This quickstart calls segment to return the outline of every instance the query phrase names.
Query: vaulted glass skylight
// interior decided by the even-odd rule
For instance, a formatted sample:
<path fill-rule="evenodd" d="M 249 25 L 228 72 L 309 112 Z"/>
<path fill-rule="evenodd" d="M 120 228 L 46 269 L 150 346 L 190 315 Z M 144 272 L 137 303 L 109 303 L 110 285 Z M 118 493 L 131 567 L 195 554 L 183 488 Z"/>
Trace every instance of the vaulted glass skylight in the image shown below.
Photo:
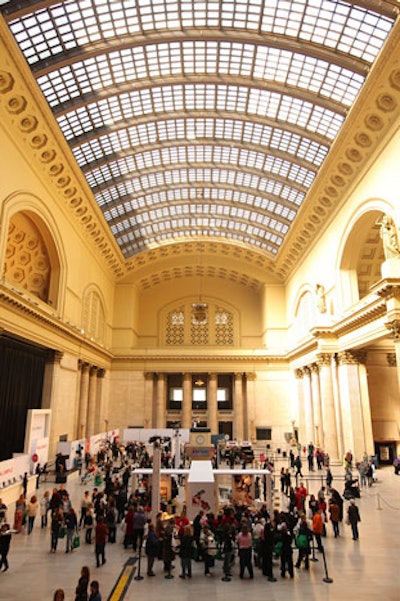
<path fill-rule="evenodd" d="M 147 248 L 192 236 L 237 241 L 272 257 L 276 256 L 377 56 L 391 31 L 396 14 L 390 2 L 349 2 L 330 0 L 136 0 L 132 2 L 108 0 L 59 1 L 2 2 L 0 8 L 64 135 L 124 256 L 128 258 Z"/>

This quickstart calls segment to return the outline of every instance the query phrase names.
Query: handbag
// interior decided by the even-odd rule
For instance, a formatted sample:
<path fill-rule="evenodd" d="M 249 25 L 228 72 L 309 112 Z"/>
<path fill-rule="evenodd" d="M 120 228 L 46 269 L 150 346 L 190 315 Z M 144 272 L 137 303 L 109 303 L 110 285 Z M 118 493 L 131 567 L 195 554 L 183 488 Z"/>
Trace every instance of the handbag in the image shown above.
<path fill-rule="evenodd" d="M 73 539 L 72 544 L 72 548 L 75 549 L 79 548 L 80 546 L 80 536 L 77 534 L 76 534 Z"/>
<path fill-rule="evenodd" d="M 299 534 L 296 538 L 295 542 L 298 549 L 306 549 L 308 546 L 308 538 L 306 534 Z"/>
<path fill-rule="evenodd" d="M 279 540 L 275 543 L 274 548 L 274 553 L 276 557 L 280 557 L 282 553 L 283 546 L 283 542 Z"/>
<path fill-rule="evenodd" d="M 62 539 L 63 538 L 65 537 L 66 533 L 66 529 L 65 525 L 60 525 L 60 527 L 58 533 L 58 538 Z"/>

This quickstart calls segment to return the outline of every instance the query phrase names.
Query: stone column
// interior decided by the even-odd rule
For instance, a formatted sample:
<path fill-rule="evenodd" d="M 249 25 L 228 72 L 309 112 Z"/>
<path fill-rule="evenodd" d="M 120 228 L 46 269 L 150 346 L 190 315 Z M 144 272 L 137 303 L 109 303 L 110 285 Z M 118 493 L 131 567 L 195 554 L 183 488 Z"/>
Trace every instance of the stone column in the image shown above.
<path fill-rule="evenodd" d="M 306 447 L 312 441 L 314 441 L 315 428 L 314 427 L 314 417 L 312 396 L 311 383 L 311 371 L 309 367 L 303 367 L 303 384 L 304 402 L 305 424 L 305 429 L 306 439 L 299 441 L 301 445 Z"/>
<path fill-rule="evenodd" d="M 368 376 L 365 361 L 359 363 L 360 392 L 361 394 L 361 408 L 363 421 L 365 445 L 364 450 L 364 455 L 374 455 L 375 451 L 370 404 L 368 384 Z"/>
<path fill-rule="evenodd" d="M 160 444 L 157 440 L 153 445 L 153 460 L 152 483 L 152 489 L 151 494 L 152 498 L 152 502 L 151 519 L 153 524 L 157 523 L 156 522 L 156 516 L 160 509 L 160 484 L 161 454 Z"/>
<path fill-rule="evenodd" d="M 182 412 L 182 416 L 181 427 L 190 429 L 192 426 L 192 373 L 183 373 L 183 393 Z"/>
<path fill-rule="evenodd" d="M 214 435 L 218 434 L 218 417 L 217 394 L 217 387 L 218 383 L 217 378 L 217 374 L 211 372 L 208 379 L 208 393 L 207 397 L 208 401 L 208 426 L 211 431 L 211 434 Z"/>
<path fill-rule="evenodd" d="M 83 438 L 86 436 L 87 416 L 88 401 L 89 379 L 89 363 L 79 361 L 79 367 L 81 372 L 81 376 L 79 396 L 79 415 L 78 434 L 78 438 Z"/>
<path fill-rule="evenodd" d="M 235 377 L 234 382 L 234 438 L 239 441 L 243 440 L 244 431 L 243 424 L 244 415 L 243 414 L 243 394 L 242 373 L 235 373 L 234 376 Z"/>
<path fill-rule="evenodd" d="M 156 419 L 155 428 L 165 428 L 166 424 L 166 377 L 165 373 L 158 373 L 157 376 L 156 406 Z"/>
<path fill-rule="evenodd" d="M 51 409 L 51 423 L 49 441 L 49 458 L 54 457 L 56 451 L 58 440 L 59 433 L 68 433 L 73 430 L 74 424 L 74 413 L 71 414 L 71 420 L 65 420 L 65 407 L 63 403 L 64 397 L 61 376 L 61 362 L 63 354 L 57 351 L 50 354 L 45 366 L 43 387 L 42 408 L 47 409 Z M 70 408 L 74 411 L 74 405 Z"/>
<path fill-rule="evenodd" d="M 86 434 L 88 437 L 95 435 L 95 420 L 97 400 L 97 375 L 98 369 L 95 365 L 90 367 L 89 376 L 88 403 L 87 410 L 87 421 Z"/>
<path fill-rule="evenodd" d="M 354 351 L 345 351 L 338 354 L 339 366 L 339 384 L 343 426 L 344 444 L 345 447 L 344 452 L 351 451 L 355 460 L 361 460 L 367 445 L 362 408 L 363 403 L 362 399 L 360 381 L 359 362 L 365 360 L 365 353 Z"/>
<path fill-rule="evenodd" d="M 322 415 L 321 430 L 323 434 L 323 439 L 324 443 L 323 450 L 328 454 L 331 459 L 335 461 L 339 459 L 336 421 L 334 397 L 332 370 L 332 359 L 333 355 L 328 353 L 317 354 L 317 358 L 319 369 L 320 395 L 321 399 Z"/>
<path fill-rule="evenodd" d="M 296 400 L 293 404 L 291 419 L 293 423 L 292 428 L 296 428 L 296 423 L 298 430 L 298 439 L 302 441 L 306 440 L 307 435 L 306 430 L 305 405 L 304 384 L 303 379 L 305 375 L 304 369 L 296 369 L 294 373 L 296 380 Z"/>
<path fill-rule="evenodd" d="M 332 381 L 333 389 L 334 405 L 336 421 L 337 431 L 337 441 L 338 451 L 340 462 L 343 458 L 345 453 L 345 448 L 343 434 L 343 430 L 342 415 L 340 397 L 339 383 L 338 366 L 337 356 L 335 354 L 331 360 L 331 365 Z"/>
<path fill-rule="evenodd" d="M 310 367 L 311 375 L 311 384 L 312 400 L 314 423 L 315 433 L 313 439 L 316 447 L 324 448 L 323 424 L 322 419 L 322 412 L 320 390 L 319 371 L 319 367 L 317 363 L 313 363 Z"/>
<path fill-rule="evenodd" d="M 105 373 L 105 370 L 101 368 L 97 369 L 96 391 L 96 395 L 95 418 L 94 429 L 95 433 L 98 433 L 104 431 L 106 426 L 105 421 L 106 416 L 105 413 L 103 393 L 103 385 Z"/>
<path fill-rule="evenodd" d="M 154 427 L 155 419 L 154 387 L 154 376 L 153 372 L 144 372 L 144 412 L 144 428 L 150 428 Z"/>
<path fill-rule="evenodd" d="M 253 372 L 246 372 L 246 387 L 247 409 L 247 417 L 246 424 L 248 428 L 246 434 L 246 438 L 251 440 L 255 442 L 256 440 L 256 395 L 255 390 L 256 374 Z"/>

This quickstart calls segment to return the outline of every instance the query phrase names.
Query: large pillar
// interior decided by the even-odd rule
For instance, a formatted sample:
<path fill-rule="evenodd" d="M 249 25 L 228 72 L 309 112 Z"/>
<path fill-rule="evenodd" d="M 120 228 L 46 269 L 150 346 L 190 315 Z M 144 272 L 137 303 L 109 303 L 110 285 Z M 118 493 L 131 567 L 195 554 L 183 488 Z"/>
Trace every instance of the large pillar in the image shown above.
<path fill-rule="evenodd" d="M 337 356 L 333 355 L 331 361 L 332 383 L 333 389 L 334 405 L 336 420 L 337 432 L 337 436 L 338 454 L 341 462 L 345 453 L 345 448 L 343 434 L 343 427 L 341 405 L 340 399 L 339 380 L 338 365 Z"/>
<path fill-rule="evenodd" d="M 192 373 L 183 373 L 183 391 L 182 414 L 181 427 L 189 430 L 192 426 Z"/>
<path fill-rule="evenodd" d="M 96 390 L 95 420 L 94 427 L 95 434 L 106 430 L 106 425 L 108 429 L 108 420 L 106 420 L 105 410 L 104 403 L 103 386 L 105 373 L 104 369 L 99 368 L 97 371 Z"/>
<path fill-rule="evenodd" d="M 256 394 L 255 390 L 256 374 L 253 372 L 246 372 L 246 379 L 247 415 L 247 422 L 248 430 L 246 434 L 246 438 L 253 441 L 257 441 L 256 426 Z"/>
<path fill-rule="evenodd" d="M 91 366 L 89 373 L 89 383 L 88 398 L 87 417 L 86 436 L 90 437 L 95 434 L 95 419 L 97 400 L 97 376 L 98 368 L 95 366 Z"/>
<path fill-rule="evenodd" d="M 350 450 L 356 460 L 361 460 L 368 445 L 367 444 L 363 415 L 363 401 L 361 392 L 359 362 L 364 361 L 366 353 L 359 351 L 345 351 L 338 354 L 339 364 L 339 383 L 343 425 L 345 453 Z"/>
<path fill-rule="evenodd" d="M 42 407 L 45 409 L 51 409 L 51 424 L 49 446 L 49 458 L 55 455 L 59 433 L 68 433 L 70 426 L 72 432 L 74 425 L 74 414 L 72 414 L 72 420 L 66 421 L 65 417 L 65 408 L 63 405 L 63 390 L 61 378 L 61 362 L 63 355 L 61 352 L 55 352 L 53 356 L 46 362 L 43 387 L 43 398 Z"/>
<path fill-rule="evenodd" d="M 79 415 L 78 434 L 78 438 L 84 438 L 86 435 L 87 415 L 88 401 L 89 379 L 89 363 L 79 361 L 79 366 L 81 373 L 80 387 L 79 396 Z"/>
<path fill-rule="evenodd" d="M 152 428 L 155 421 L 155 407 L 153 406 L 154 402 L 154 376 L 153 372 L 145 372 L 144 375 L 144 428 Z"/>
<path fill-rule="evenodd" d="M 208 393 L 207 397 L 208 405 L 208 427 L 211 431 L 211 434 L 214 435 L 218 434 L 218 416 L 217 393 L 217 387 L 218 385 L 217 374 L 211 372 L 208 379 Z"/>
<path fill-rule="evenodd" d="M 305 429 L 306 439 L 301 441 L 302 446 L 306 447 L 310 442 L 314 441 L 314 436 L 315 432 L 314 425 L 314 418 L 312 397 L 311 384 L 311 371 L 309 367 L 304 367 L 303 370 L 304 409 L 305 415 Z"/>
<path fill-rule="evenodd" d="M 165 428 L 166 424 L 166 377 L 165 373 L 158 373 L 157 376 L 156 406 L 156 419 L 155 428 Z"/>
<path fill-rule="evenodd" d="M 243 440 L 244 433 L 243 422 L 244 417 L 243 412 L 243 392 L 242 373 L 235 373 L 234 376 L 234 438 L 239 441 Z"/>
<path fill-rule="evenodd" d="M 324 441 L 323 450 L 335 461 L 339 459 L 339 455 L 337 435 L 334 395 L 332 368 L 332 359 L 333 355 L 328 353 L 322 353 L 317 356 L 319 370 L 320 392 L 322 412 L 321 433 L 322 431 Z"/>
<path fill-rule="evenodd" d="M 312 401 L 314 422 L 315 434 L 313 439 L 316 447 L 324 448 L 323 424 L 322 419 L 322 412 L 320 391 L 319 368 L 318 363 L 314 363 L 310 366 L 311 376 L 311 381 Z"/>
<path fill-rule="evenodd" d="M 296 391 L 295 389 L 296 402 L 293 402 L 291 419 L 292 423 L 292 430 L 296 428 L 296 424 L 297 422 L 298 434 L 298 439 L 301 441 L 305 441 L 307 436 L 306 432 L 305 407 L 304 384 L 303 379 L 305 375 L 304 369 L 295 369 L 295 375 Z"/>
<path fill-rule="evenodd" d="M 372 424 L 370 402 L 368 384 L 368 379 L 367 368 L 365 362 L 359 363 L 360 392 L 361 396 L 361 407 L 364 430 L 364 436 L 365 442 L 364 455 L 372 456 L 375 452 Z"/>

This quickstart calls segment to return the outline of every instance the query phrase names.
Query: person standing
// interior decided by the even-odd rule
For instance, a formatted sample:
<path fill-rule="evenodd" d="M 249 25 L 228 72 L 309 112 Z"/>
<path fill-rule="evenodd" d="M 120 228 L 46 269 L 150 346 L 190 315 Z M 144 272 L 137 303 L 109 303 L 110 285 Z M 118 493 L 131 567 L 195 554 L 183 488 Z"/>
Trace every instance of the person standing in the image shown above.
<path fill-rule="evenodd" d="M 89 601 L 102 601 L 102 598 L 99 589 L 99 582 L 97 581 L 92 581 L 90 584 L 90 592 Z"/>
<path fill-rule="evenodd" d="M 48 512 L 50 508 L 50 499 L 49 490 L 45 491 L 40 503 L 41 528 L 46 528 L 48 523 Z"/>
<path fill-rule="evenodd" d="M 153 569 L 155 558 L 158 557 L 159 551 L 159 539 L 155 532 L 154 524 L 149 523 L 145 546 L 145 553 L 147 557 L 147 577 L 155 576 Z"/>
<path fill-rule="evenodd" d="M 51 552 L 55 553 L 57 549 L 58 542 L 60 529 L 63 525 L 64 517 L 60 507 L 57 511 L 52 514 L 51 523 Z"/>
<path fill-rule="evenodd" d="M 194 539 L 192 526 L 188 523 L 184 528 L 180 546 L 179 555 L 181 562 L 181 571 L 180 578 L 185 579 L 185 577 L 192 578 L 192 561 L 193 547 Z"/>
<path fill-rule="evenodd" d="M 294 466 L 296 470 L 295 477 L 297 478 L 298 476 L 303 477 L 302 470 L 301 472 L 302 464 L 300 456 L 299 454 L 294 461 Z"/>
<path fill-rule="evenodd" d="M 351 499 L 350 502 L 347 513 L 348 515 L 348 520 L 352 528 L 353 540 L 359 540 L 358 524 L 361 520 L 359 510 L 355 503 L 355 499 Z"/>
<path fill-rule="evenodd" d="M 268 577 L 268 582 L 276 582 L 276 579 L 273 575 L 273 556 L 275 540 L 275 528 L 273 523 L 269 519 L 264 526 L 263 537 L 262 562 L 262 571 L 263 575 Z"/>
<path fill-rule="evenodd" d="M 23 495 L 26 499 L 27 495 L 28 480 L 28 476 L 27 472 L 25 472 L 22 480 L 23 494 Z"/>
<path fill-rule="evenodd" d="M 85 519 L 88 507 L 91 502 L 90 494 L 88 490 L 86 491 L 85 491 L 83 496 L 81 500 L 80 507 L 81 511 L 80 515 L 79 526 L 80 527 L 85 524 Z"/>
<path fill-rule="evenodd" d="M 27 505 L 26 510 L 27 520 L 28 518 L 27 533 L 30 535 L 33 529 L 35 518 L 36 518 L 39 507 L 39 503 L 36 496 L 34 495 L 33 495 L 30 500 L 30 501 Z"/>
<path fill-rule="evenodd" d="M 339 535 L 339 528 L 340 514 L 340 510 L 339 506 L 334 498 L 329 499 L 329 512 L 330 520 L 332 523 L 333 531 L 336 539 Z"/>
<path fill-rule="evenodd" d="M 78 526 L 77 518 L 75 510 L 71 507 L 69 511 L 65 517 L 66 533 L 66 553 L 73 552 L 73 542 L 74 534 L 76 534 Z"/>
<path fill-rule="evenodd" d="M 300 520 L 299 528 L 298 533 L 296 537 L 296 545 L 298 549 L 298 556 L 296 564 L 295 563 L 296 568 L 300 568 L 301 563 L 304 558 L 305 565 L 305 569 L 309 571 L 310 540 L 311 542 L 313 534 L 309 528 L 307 522 L 306 515 L 302 513 Z"/>
<path fill-rule="evenodd" d="M 101 560 L 101 565 L 104 565 L 106 562 L 105 553 L 105 549 L 108 532 L 107 527 L 102 517 L 99 517 L 95 530 L 95 547 L 96 563 L 97 567 L 100 567 L 100 558 Z"/>
<path fill-rule="evenodd" d="M 144 534 L 144 530 L 146 522 L 146 520 L 143 507 L 139 506 L 134 514 L 133 521 L 133 533 L 132 542 L 134 554 L 138 551 L 140 554 L 142 546 Z"/>
<path fill-rule="evenodd" d="M 8 559 L 7 558 L 10 546 L 11 540 L 11 536 L 14 531 L 10 529 L 10 525 L 8 523 L 4 523 L 1 527 L 0 532 L 0 570 L 4 564 L 3 572 L 8 571 L 9 567 Z"/>
<path fill-rule="evenodd" d="M 175 521 L 173 517 L 171 517 L 168 522 L 164 530 L 163 539 L 162 555 L 164 564 L 164 569 L 167 573 L 165 577 L 168 578 L 174 577 L 171 574 L 172 567 L 172 563 L 175 557 L 173 546 L 173 539 L 174 533 Z"/>
<path fill-rule="evenodd" d="M 292 542 L 292 535 L 288 530 L 287 525 L 284 521 L 280 527 L 280 534 L 282 543 L 282 547 L 280 559 L 280 563 L 281 575 L 284 579 L 286 575 L 286 570 L 288 571 L 290 578 L 294 577 L 293 559 Z"/>
<path fill-rule="evenodd" d="M 201 534 L 200 538 L 200 542 L 202 551 L 202 555 L 204 560 L 204 574 L 207 576 L 211 576 L 210 568 L 214 566 L 215 557 L 216 551 L 216 544 L 214 536 L 208 524 L 204 524 Z"/>
<path fill-rule="evenodd" d="M 322 552 L 323 550 L 322 544 L 321 537 L 323 533 L 323 525 L 324 527 L 323 518 L 323 513 L 321 509 L 319 509 L 313 514 L 312 524 L 312 528 L 318 547 L 318 551 Z"/>
<path fill-rule="evenodd" d="M 249 578 L 252 579 L 254 578 L 252 563 L 252 536 L 247 524 L 244 522 L 237 537 L 237 543 L 239 552 L 240 572 L 240 579 L 244 579 L 244 572 L 246 568 L 249 573 Z"/>
<path fill-rule="evenodd" d="M 90 571 L 87 565 L 81 568 L 81 574 L 76 588 L 75 595 L 75 601 L 88 601 L 88 589 L 90 577 Z"/>
<path fill-rule="evenodd" d="M 0 524 L 6 521 L 7 504 L 3 503 L 3 501 L 0 497 Z"/>

